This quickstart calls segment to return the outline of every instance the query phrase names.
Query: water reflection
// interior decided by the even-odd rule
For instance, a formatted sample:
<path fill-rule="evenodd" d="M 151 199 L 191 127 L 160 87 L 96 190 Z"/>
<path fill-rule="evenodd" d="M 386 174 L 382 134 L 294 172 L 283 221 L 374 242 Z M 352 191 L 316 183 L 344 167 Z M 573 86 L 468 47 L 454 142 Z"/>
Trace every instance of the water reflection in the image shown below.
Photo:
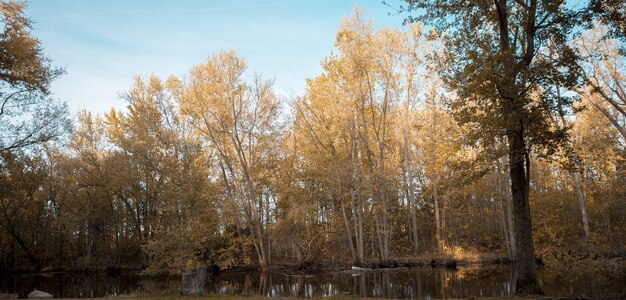
<path fill-rule="evenodd" d="M 262 295 L 268 297 L 286 296 L 299 297 L 326 297 L 339 294 L 356 295 L 364 297 L 411 298 L 429 299 L 434 298 L 454 298 L 476 296 L 505 296 L 510 295 L 513 289 L 507 268 L 495 268 L 490 270 L 464 269 L 455 272 L 443 269 L 408 269 L 358 273 L 354 274 L 342 273 L 295 277 L 276 273 L 244 274 L 224 274 L 208 282 L 206 286 L 207 290 L 212 293 L 243 295 Z"/>
<path fill-rule="evenodd" d="M 54 274 L 56 275 L 42 276 L 23 275 L 15 276 L 0 276 L 0 293 L 12 293 L 22 295 L 33 288 L 51 293 L 56 297 L 66 297 L 89 298 L 100 297 L 108 295 L 120 295 L 133 293 L 138 291 L 140 278 L 137 274 L 127 274 L 115 277 L 88 275 L 64 274 Z"/>
<path fill-rule="evenodd" d="M 442 269 L 420 268 L 357 273 L 341 272 L 308 276 L 294 276 L 278 273 L 224 273 L 217 277 L 208 277 L 204 288 L 209 293 L 240 295 L 261 295 L 267 297 L 289 296 L 294 297 L 326 297 L 336 295 L 356 295 L 364 297 L 378 297 L 404 299 L 464 298 L 476 296 L 490 297 L 511 295 L 514 290 L 514 275 L 511 268 L 507 266 L 480 268 L 473 267 L 461 268 L 457 271 Z M 179 277 L 163 280 L 151 280 L 143 279 L 136 274 L 125 274 L 117 277 L 77 275 L 57 275 L 49 277 L 39 277 L 36 288 L 52 293 L 56 297 L 100 297 L 110 295 L 147 294 L 174 294 L 179 291 L 181 282 Z M 548 278 L 540 270 L 540 280 L 547 295 L 559 297 L 626 297 L 626 282 L 622 279 L 593 276 L 583 276 L 573 279 L 564 274 Z M 23 293 L 37 279 L 32 276 L 0 277 L 0 293 Z"/>

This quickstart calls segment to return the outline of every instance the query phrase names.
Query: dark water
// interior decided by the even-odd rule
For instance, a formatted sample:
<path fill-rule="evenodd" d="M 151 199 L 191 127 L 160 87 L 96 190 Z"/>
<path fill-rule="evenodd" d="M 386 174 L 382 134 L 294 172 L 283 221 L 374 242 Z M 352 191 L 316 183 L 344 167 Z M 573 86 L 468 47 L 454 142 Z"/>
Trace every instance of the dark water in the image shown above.
<path fill-rule="evenodd" d="M 263 295 L 269 297 L 285 296 L 306 297 L 323 297 L 335 295 L 351 295 L 405 299 L 464 298 L 475 296 L 508 296 L 514 292 L 513 273 L 509 266 L 502 267 L 460 268 L 456 271 L 443 269 L 419 268 L 369 272 L 353 274 L 344 272 L 306 276 L 290 276 L 278 273 L 224 273 L 217 277 L 208 277 L 205 286 L 205 292 L 240 295 Z M 120 295 L 150 293 L 176 294 L 180 288 L 180 277 L 157 281 L 144 279 L 136 274 L 127 274 L 115 277 L 110 277 L 103 275 L 77 275 L 60 274 L 52 276 L 35 278 L 34 276 L 0 276 L 0 293 L 22 293 L 36 280 L 37 289 L 51 293 L 56 297 L 100 297 L 110 295 Z M 626 297 L 626 283 L 623 276 L 615 278 L 593 274 L 581 274 L 574 276 L 544 272 L 540 271 L 540 278 L 544 292 L 548 295 L 559 297 Z"/>

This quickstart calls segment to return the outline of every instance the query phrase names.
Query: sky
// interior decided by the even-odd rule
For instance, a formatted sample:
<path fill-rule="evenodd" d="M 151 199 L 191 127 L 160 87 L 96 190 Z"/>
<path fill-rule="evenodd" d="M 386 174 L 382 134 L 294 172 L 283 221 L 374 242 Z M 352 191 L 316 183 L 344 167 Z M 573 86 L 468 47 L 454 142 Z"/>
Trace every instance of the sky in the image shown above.
<path fill-rule="evenodd" d="M 83 109 L 102 114 L 113 108 L 124 109 L 127 103 L 118 96 L 122 92 L 129 89 L 135 76 L 149 76 L 153 74 L 165 79 L 170 74 L 183 78 L 194 65 L 205 62 L 208 56 L 230 48 L 246 59 L 250 72 L 260 72 L 264 77 L 275 78 L 275 90 L 280 96 L 298 95 L 304 92 L 306 78 L 313 78 L 322 72 L 320 63 L 333 49 L 336 33 L 343 18 L 352 15 L 355 5 L 364 9 L 367 16 L 374 20 L 376 27 L 400 27 L 406 15 L 399 15 L 379 0 L 226 0 L 29 0 L 26 14 L 34 21 L 33 34 L 40 39 L 46 54 L 56 66 L 65 68 L 66 74 L 53 82 L 51 89 L 55 97 L 67 102 L 72 115 Z M 403 4 L 398 0 L 388 0 L 389 5 L 398 6 Z"/>

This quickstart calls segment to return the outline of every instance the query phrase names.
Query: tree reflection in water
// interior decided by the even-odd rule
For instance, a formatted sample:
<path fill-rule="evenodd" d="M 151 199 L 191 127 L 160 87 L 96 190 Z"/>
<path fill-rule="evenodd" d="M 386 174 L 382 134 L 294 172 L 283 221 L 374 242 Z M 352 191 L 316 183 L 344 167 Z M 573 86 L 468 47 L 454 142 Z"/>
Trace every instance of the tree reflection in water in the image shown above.
<path fill-rule="evenodd" d="M 365 297 L 375 297 L 417 299 L 484 297 L 510 296 L 514 291 L 514 272 L 510 266 L 498 266 L 494 267 L 461 267 L 458 271 L 426 268 L 402 269 L 356 273 L 342 272 L 300 276 L 290 276 L 278 273 L 224 273 L 217 277 L 208 277 L 205 286 L 207 293 L 241 295 L 261 295 L 267 297 L 289 296 L 294 297 L 326 297 L 336 295 L 355 295 Z M 109 295 L 150 294 L 177 294 L 180 288 L 180 277 L 157 280 L 143 278 L 136 274 L 125 274 L 116 277 L 60 274 L 49 277 L 21 276 L 8 276 L 0 277 L 0 293 L 13 293 L 22 294 L 36 282 L 37 288 L 50 293 L 57 297 L 100 297 Z M 544 291 L 547 295 L 559 297 L 622 297 L 626 295 L 626 287 L 622 278 L 590 275 L 570 277 L 562 273 L 557 276 L 552 272 L 539 269 Z"/>

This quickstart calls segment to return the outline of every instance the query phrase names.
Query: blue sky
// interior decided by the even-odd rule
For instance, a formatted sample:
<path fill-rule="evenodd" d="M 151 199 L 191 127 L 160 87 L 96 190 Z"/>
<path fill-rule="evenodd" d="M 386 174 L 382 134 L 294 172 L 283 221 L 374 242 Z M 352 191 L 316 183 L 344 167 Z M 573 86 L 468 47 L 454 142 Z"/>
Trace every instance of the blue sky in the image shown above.
<path fill-rule="evenodd" d="M 170 74 L 183 77 L 193 65 L 204 62 L 208 56 L 222 49 L 233 49 L 248 62 L 249 70 L 262 73 L 265 77 L 276 77 L 276 92 L 281 95 L 302 94 L 306 79 L 321 73 L 320 61 L 332 51 L 339 24 L 343 18 L 352 14 L 354 5 L 362 7 L 377 26 L 401 26 L 404 15 L 388 15 L 394 11 L 377 0 L 358 1 L 338 0 L 245 0 L 238 1 L 204 0 L 176 1 L 172 0 L 29 0 L 27 14 L 34 22 L 34 33 L 42 42 L 46 53 L 56 66 L 64 67 L 68 73 L 54 82 L 52 88 L 54 96 L 67 102 L 73 115 L 82 108 L 97 113 L 108 112 L 111 107 L 122 108 L 127 105 L 117 94 L 129 88 L 135 75 L 147 76 L 153 73 L 163 78 Z M 400 0 L 389 0 L 391 4 L 400 5 Z"/>

